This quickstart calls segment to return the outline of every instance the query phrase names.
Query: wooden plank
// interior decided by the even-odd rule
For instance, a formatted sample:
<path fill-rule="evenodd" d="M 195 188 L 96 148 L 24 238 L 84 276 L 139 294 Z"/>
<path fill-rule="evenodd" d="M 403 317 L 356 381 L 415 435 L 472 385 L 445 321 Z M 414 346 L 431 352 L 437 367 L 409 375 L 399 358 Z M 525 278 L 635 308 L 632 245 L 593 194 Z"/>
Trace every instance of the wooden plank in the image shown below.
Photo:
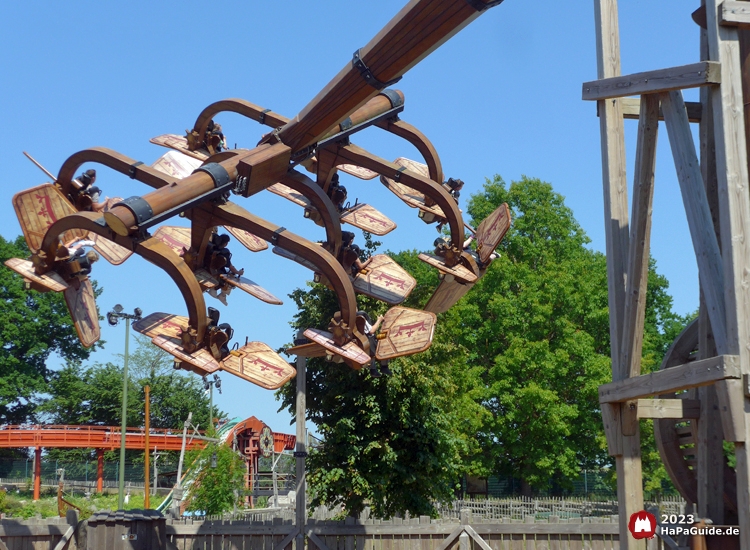
<path fill-rule="evenodd" d="M 640 117 L 640 108 L 641 102 L 640 98 L 621 98 L 622 110 L 623 119 L 633 119 L 638 120 Z M 703 110 L 702 104 L 699 102 L 685 102 L 689 121 L 693 123 L 697 123 L 701 122 Z M 659 110 L 659 120 L 662 121 L 664 120 L 663 114 L 661 108 Z M 598 111 L 596 116 L 599 116 Z"/>
<path fill-rule="evenodd" d="M 748 174 L 746 140 L 743 115 L 742 76 L 737 28 L 720 26 L 718 19 L 719 0 L 706 0 L 707 30 L 709 59 L 721 62 L 722 85 L 719 93 L 712 94 L 712 108 L 714 121 L 722 248 L 722 258 L 724 262 L 727 347 L 723 350 L 716 339 L 718 353 L 738 353 L 743 374 L 750 371 L 750 287 L 747 283 L 747 266 L 750 261 L 750 195 L 747 188 Z M 740 547 L 750 548 L 750 458 L 747 447 L 748 440 L 747 399 L 740 393 L 741 411 L 731 420 L 738 433 L 733 434 L 739 444 L 735 448 L 737 483 L 737 511 L 740 529 Z M 721 385 L 731 394 L 735 393 L 734 386 L 742 384 L 730 382 Z M 725 415 L 721 415 L 726 438 L 730 437 L 726 430 Z M 717 328 L 711 320 L 716 337 Z"/>
<path fill-rule="evenodd" d="M 642 96 L 640 118 L 638 132 L 633 193 L 633 202 L 632 223 L 630 231 L 626 290 L 621 355 L 621 363 L 629 377 L 639 376 L 642 350 L 650 250 L 650 241 L 657 139 L 659 99 L 654 95 Z"/>
<path fill-rule="evenodd" d="M 602 100 L 642 94 L 651 94 L 698 87 L 711 84 L 719 84 L 721 80 L 721 68 L 719 64 L 711 61 L 702 61 L 702 62 L 681 66 L 601 79 L 583 84 L 583 100 Z"/>
<path fill-rule="evenodd" d="M 750 28 L 750 6 L 744 1 L 738 1 L 726 0 L 719 5 L 718 19 L 720 25 L 725 26 L 744 28 L 746 29 Z"/>
<path fill-rule="evenodd" d="M 724 291 L 724 269 L 717 238 L 715 233 L 707 196 L 681 93 L 676 91 L 660 95 L 666 124 L 693 244 L 697 259 L 702 290 L 705 298 L 717 348 L 721 350 L 726 349 L 726 315 Z"/>
<path fill-rule="evenodd" d="M 741 378 L 738 356 L 730 355 L 723 355 L 712 358 L 697 361 L 644 375 L 637 377 L 602 385 L 599 389 L 600 403 L 611 403 L 643 398 L 664 393 L 669 393 L 681 390 L 707 385 L 720 380 Z"/>
<path fill-rule="evenodd" d="M 701 404 L 700 400 L 686 399 L 638 399 L 637 406 L 637 416 L 639 419 L 644 418 L 659 418 L 692 419 L 699 418 L 701 413 Z"/>

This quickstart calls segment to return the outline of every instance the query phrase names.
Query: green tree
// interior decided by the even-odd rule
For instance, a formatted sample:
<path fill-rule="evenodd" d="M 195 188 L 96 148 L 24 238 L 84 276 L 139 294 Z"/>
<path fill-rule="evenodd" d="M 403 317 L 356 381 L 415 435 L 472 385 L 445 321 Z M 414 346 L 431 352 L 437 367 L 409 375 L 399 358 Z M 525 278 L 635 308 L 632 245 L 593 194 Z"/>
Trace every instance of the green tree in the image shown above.
<path fill-rule="evenodd" d="M 379 515 L 430 513 L 433 499 L 448 499 L 461 475 L 505 474 L 521 479 L 523 492 L 570 487 L 582 470 L 610 466 L 598 400 L 598 386 L 611 380 L 606 256 L 588 248 L 589 240 L 560 195 L 547 183 L 526 177 L 507 186 L 498 175 L 469 200 L 466 210 L 475 224 L 505 201 L 511 206 L 514 224 L 498 250 L 500 254 L 474 288 L 451 310 L 439 316 L 432 347 L 426 353 L 392 362 L 393 376 L 373 380 L 365 370 L 359 372 L 317 359 L 308 361 L 307 399 L 309 416 L 324 439 L 324 446 L 309 458 L 309 478 L 314 494 L 313 503 L 343 504 L 354 514 L 368 502 Z M 650 265 L 643 372 L 657 367 L 665 351 L 686 320 L 673 313 L 666 279 L 658 274 L 652 261 Z M 318 284 L 306 291 L 298 289 L 292 295 L 299 308 L 293 327 L 324 327 L 337 307 L 333 294 Z M 416 251 L 405 251 L 392 256 L 417 279 L 417 286 L 404 305 L 423 308 L 438 282 L 437 273 L 417 259 Z M 653 435 L 643 437 L 647 481 L 660 485 L 664 479 L 653 454 Z M 360 308 L 376 314 L 386 310 L 386 306 L 359 296 Z M 294 411 L 294 391 L 290 385 L 280 391 L 284 408 Z"/>
<path fill-rule="evenodd" d="M 225 444 L 209 443 L 206 447 L 198 451 L 193 451 L 187 455 L 186 461 L 194 468 L 199 468 L 199 472 L 189 489 L 187 499 L 188 503 L 187 509 L 191 511 L 199 511 L 208 514 L 219 514 L 231 510 L 240 503 L 244 493 L 244 480 L 246 469 L 244 461 L 237 451 Z"/>
<path fill-rule="evenodd" d="M 50 354 L 55 353 L 65 361 L 80 361 L 86 359 L 99 344 L 89 349 L 83 348 L 79 341 L 62 294 L 53 292 L 41 293 L 26 289 L 23 278 L 3 265 L 6 260 L 13 257 L 24 258 L 29 257 L 29 251 L 22 236 L 10 242 L 0 236 L 0 340 L 4 343 L 0 349 L 0 424 L 18 424 L 32 421 L 34 408 L 40 394 L 45 393 L 50 372 L 47 365 Z"/>

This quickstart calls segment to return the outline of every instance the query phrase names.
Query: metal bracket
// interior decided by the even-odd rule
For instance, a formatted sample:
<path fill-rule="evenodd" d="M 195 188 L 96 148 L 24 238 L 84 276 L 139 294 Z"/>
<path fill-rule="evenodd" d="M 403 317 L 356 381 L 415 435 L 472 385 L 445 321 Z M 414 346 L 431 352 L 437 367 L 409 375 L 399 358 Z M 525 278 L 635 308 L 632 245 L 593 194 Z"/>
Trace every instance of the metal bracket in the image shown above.
<path fill-rule="evenodd" d="M 128 174 L 131 179 L 135 179 L 137 172 L 137 167 L 144 164 L 143 162 L 139 161 L 130 166 Z"/>
<path fill-rule="evenodd" d="M 352 62 L 353 67 L 357 69 L 366 82 L 368 84 L 376 89 L 381 90 L 398 82 L 402 77 L 400 76 L 388 82 L 383 82 L 377 79 L 372 73 L 368 67 L 360 57 L 360 49 L 354 52 Z"/>
<path fill-rule="evenodd" d="M 132 196 L 114 205 L 115 206 L 123 206 L 129 209 L 133 214 L 135 216 L 136 224 L 139 225 L 152 218 L 153 215 L 153 211 L 149 203 L 141 197 L 137 196 Z"/>
<path fill-rule="evenodd" d="M 402 97 L 394 90 L 390 89 L 386 89 L 381 91 L 379 95 L 382 95 L 389 99 L 392 108 L 396 108 L 404 104 Z"/>
<path fill-rule="evenodd" d="M 345 131 L 349 129 L 353 126 L 353 121 L 352 123 L 351 117 L 347 117 L 345 120 L 340 123 L 340 131 Z"/>
<path fill-rule="evenodd" d="M 284 227 L 279 227 L 278 229 L 274 231 L 271 237 L 271 240 L 273 245 L 277 245 L 279 235 L 287 229 Z"/>
<path fill-rule="evenodd" d="M 400 180 L 401 173 L 405 171 L 407 167 L 401 166 L 397 171 L 393 178 L 395 180 L 393 181 L 399 182 Z"/>
<path fill-rule="evenodd" d="M 262 124 L 265 124 L 266 113 L 270 112 L 272 110 L 270 109 L 264 109 L 259 115 L 258 122 Z"/>
<path fill-rule="evenodd" d="M 216 188 L 223 187 L 232 181 L 226 169 L 218 163 L 206 163 L 192 172 L 195 173 L 201 171 L 208 173 L 213 180 Z"/>
<path fill-rule="evenodd" d="M 480 0 L 464 0 L 477 11 L 480 12 L 493 7 L 502 3 L 504 0 L 493 0 L 489 2 L 485 3 Z"/>

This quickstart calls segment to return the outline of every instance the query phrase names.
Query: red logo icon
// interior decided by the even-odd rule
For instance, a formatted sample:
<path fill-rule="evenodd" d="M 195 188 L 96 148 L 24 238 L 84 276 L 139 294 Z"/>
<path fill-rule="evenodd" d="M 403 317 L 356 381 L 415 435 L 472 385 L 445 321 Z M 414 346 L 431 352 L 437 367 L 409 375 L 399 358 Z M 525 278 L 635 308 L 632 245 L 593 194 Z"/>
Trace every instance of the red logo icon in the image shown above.
<path fill-rule="evenodd" d="M 657 523 L 654 515 L 646 511 L 641 511 L 631 515 L 628 525 L 628 528 L 633 538 L 638 539 L 653 538 L 655 534 Z"/>

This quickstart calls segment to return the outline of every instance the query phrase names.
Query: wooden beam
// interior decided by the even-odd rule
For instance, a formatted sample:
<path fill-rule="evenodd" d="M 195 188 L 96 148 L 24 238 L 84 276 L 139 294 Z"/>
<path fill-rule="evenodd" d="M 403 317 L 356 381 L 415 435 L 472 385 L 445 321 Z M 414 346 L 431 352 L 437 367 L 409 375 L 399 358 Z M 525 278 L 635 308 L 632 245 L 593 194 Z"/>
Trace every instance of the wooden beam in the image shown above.
<path fill-rule="evenodd" d="M 613 380 L 621 380 L 627 377 L 628 369 L 621 361 L 621 351 L 625 305 L 625 287 L 627 271 L 629 243 L 627 184 L 624 132 L 621 100 L 599 101 L 603 181 L 610 330 L 610 340 Z M 638 430 L 631 436 L 623 435 L 621 426 L 613 430 L 617 441 L 608 441 L 609 450 L 616 450 L 616 467 L 618 483 L 620 550 L 628 550 L 646 548 L 644 544 L 629 537 L 627 527 L 630 515 L 644 508 L 643 500 L 640 437 Z M 597 54 L 597 78 L 603 79 L 621 76 L 618 6 L 617 0 L 594 0 Z M 611 419 L 615 415 L 606 415 L 602 406 L 603 413 Z"/>
<path fill-rule="evenodd" d="M 668 393 L 711 384 L 720 380 L 729 379 L 740 379 L 739 357 L 732 355 L 723 355 L 711 358 L 673 367 L 637 377 L 601 385 L 599 389 L 600 403 L 612 403 L 644 398 L 651 396 Z"/>
<path fill-rule="evenodd" d="M 647 95 L 642 97 L 640 119 L 638 130 L 633 196 L 632 224 L 630 229 L 628 263 L 621 355 L 621 362 L 630 377 L 639 376 L 642 350 L 650 248 L 650 243 L 658 122 L 659 100 L 657 95 Z"/>
<path fill-rule="evenodd" d="M 741 71 L 738 29 L 719 25 L 718 18 L 720 0 L 706 0 L 707 28 L 709 59 L 721 63 L 721 92 L 712 94 L 712 108 L 714 120 L 722 247 L 722 257 L 724 262 L 726 318 L 726 349 L 721 349 L 718 337 L 716 341 L 719 353 L 738 353 L 743 374 L 750 373 L 750 286 L 748 282 L 747 266 L 750 261 L 750 195 L 748 191 L 748 173 L 746 139 L 743 114 L 742 76 Z M 728 416 L 722 409 L 722 420 L 725 438 L 733 437 L 735 445 L 737 488 L 737 514 L 739 519 L 741 548 L 750 548 L 750 455 L 748 445 L 747 399 L 742 392 L 741 382 L 730 381 L 716 387 L 721 405 L 732 404 L 731 427 L 726 421 Z M 711 318 L 715 337 L 718 329 Z M 728 433 L 728 427 L 739 433 Z"/>
<path fill-rule="evenodd" d="M 744 28 L 750 28 L 750 5 L 745 1 L 736 1 L 726 0 L 719 5 L 718 19 L 720 25 L 724 26 Z"/>
<path fill-rule="evenodd" d="M 628 119 L 633 119 L 638 120 L 640 117 L 640 106 L 641 102 L 640 98 L 622 98 L 621 101 L 623 118 Z M 700 102 L 685 102 L 689 121 L 693 123 L 700 123 L 702 116 L 702 106 Z M 661 108 L 659 110 L 659 120 L 663 122 L 664 118 Z M 596 116 L 599 116 L 598 111 Z"/>
<path fill-rule="evenodd" d="M 681 92 L 675 91 L 660 94 L 668 133 L 689 227 L 699 269 L 701 286 L 706 302 L 716 344 L 719 350 L 726 350 L 726 313 L 724 291 L 724 270 L 717 238 L 713 228 L 713 222 L 701 171 L 686 113 Z"/>
<path fill-rule="evenodd" d="M 638 399 L 637 404 L 637 415 L 638 419 L 647 418 L 697 419 L 700 415 L 700 401 L 688 399 Z"/>
<path fill-rule="evenodd" d="M 697 63 L 676 67 L 607 78 L 584 83 L 582 96 L 583 100 L 599 100 L 663 92 L 691 88 L 720 83 L 720 66 L 717 62 L 704 61 Z"/>

